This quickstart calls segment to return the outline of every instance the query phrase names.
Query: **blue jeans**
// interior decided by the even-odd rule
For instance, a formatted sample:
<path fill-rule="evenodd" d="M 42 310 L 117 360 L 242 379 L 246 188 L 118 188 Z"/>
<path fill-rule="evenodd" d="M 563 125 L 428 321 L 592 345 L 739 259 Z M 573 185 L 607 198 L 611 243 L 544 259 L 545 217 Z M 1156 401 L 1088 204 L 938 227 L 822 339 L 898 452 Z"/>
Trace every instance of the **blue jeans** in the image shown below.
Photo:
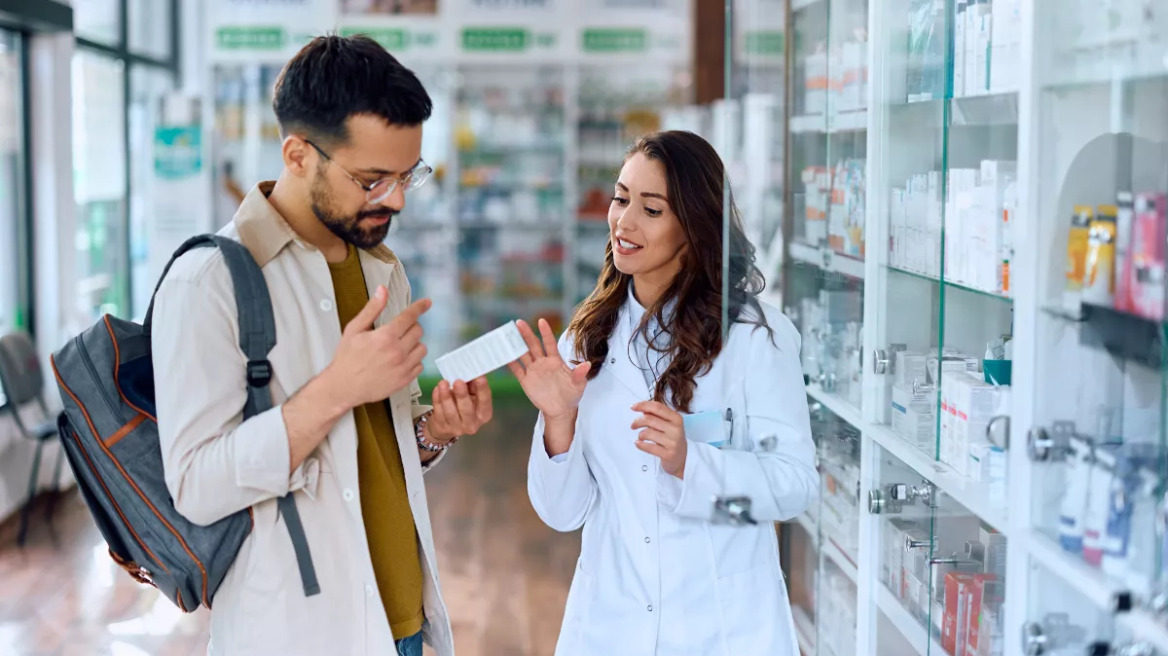
<path fill-rule="evenodd" d="M 396 641 L 397 656 L 423 656 L 423 641 L 422 632 L 416 633 L 418 634 Z"/>

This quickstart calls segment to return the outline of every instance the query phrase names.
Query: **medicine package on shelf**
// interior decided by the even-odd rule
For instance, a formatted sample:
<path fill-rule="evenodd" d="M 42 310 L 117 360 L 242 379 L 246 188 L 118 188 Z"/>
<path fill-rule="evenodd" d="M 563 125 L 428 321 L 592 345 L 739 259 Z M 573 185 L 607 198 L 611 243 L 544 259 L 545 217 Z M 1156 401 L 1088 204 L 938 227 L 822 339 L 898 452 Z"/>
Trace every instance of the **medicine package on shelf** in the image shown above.
<path fill-rule="evenodd" d="M 511 321 L 438 358 L 436 364 L 443 378 L 449 382 L 457 380 L 470 381 L 506 365 L 528 352 L 528 348 L 519 331 L 516 323 Z"/>

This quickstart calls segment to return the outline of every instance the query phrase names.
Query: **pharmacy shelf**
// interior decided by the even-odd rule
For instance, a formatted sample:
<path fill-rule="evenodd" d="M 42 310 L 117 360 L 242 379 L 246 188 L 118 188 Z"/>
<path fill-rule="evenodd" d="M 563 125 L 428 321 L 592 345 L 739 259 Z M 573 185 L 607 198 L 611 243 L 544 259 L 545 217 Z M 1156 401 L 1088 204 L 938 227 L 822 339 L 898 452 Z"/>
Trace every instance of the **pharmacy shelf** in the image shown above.
<path fill-rule="evenodd" d="M 909 644 L 918 650 L 920 654 L 929 654 L 929 656 L 946 656 L 948 653 L 923 625 L 914 618 L 883 584 L 878 584 L 877 605 L 882 612 L 904 637 Z"/>
<path fill-rule="evenodd" d="M 799 525 L 807 534 L 813 546 L 818 547 L 819 537 L 817 524 L 809 517 L 805 513 L 800 515 L 795 519 L 795 523 Z"/>
<path fill-rule="evenodd" d="M 825 554 L 828 559 L 835 564 L 848 579 L 854 584 L 858 585 L 859 581 L 859 574 L 858 567 L 838 545 L 828 536 L 824 536 L 821 552 Z"/>
<path fill-rule="evenodd" d="M 792 12 L 809 8 L 824 0 L 791 0 L 791 8 Z"/>
<path fill-rule="evenodd" d="M 816 133 L 825 133 L 827 130 L 827 122 L 825 114 L 815 114 L 811 115 L 792 116 L 790 120 L 790 132 L 795 134 Z"/>
<path fill-rule="evenodd" d="M 891 271 L 899 274 L 924 280 L 939 284 L 943 284 L 945 287 L 965 291 L 970 293 L 995 299 L 1004 302 L 1011 303 L 1015 300 L 1011 297 L 1005 296 L 999 293 L 984 290 L 947 280 L 943 280 L 937 276 L 900 267 L 894 266 L 886 267 Z"/>
<path fill-rule="evenodd" d="M 840 112 L 830 115 L 828 122 L 828 131 L 833 134 L 838 133 L 861 131 L 867 129 L 868 113 L 866 109 L 861 109 L 852 111 Z"/>
<path fill-rule="evenodd" d="M 1007 508 L 989 503 L 990 494 L 988 485 L 975 481 L 956 472 L 949 466 L 930 457 L 887 427 L 870 424 L 862 428 L 864 437 L 871 439 L 903 463 L 934 484 L 937 488 L 1002 535 L 1008 535 Z"/>
<path fill-rule="evenodd" d="M 865 264 L 863 260 L 838 253 L 825 246 L 815 246 L 792 240 L 789 251 L 792 259 L 852 278 L 863 280 L 865 276 Z"/>
<path fill-rule="evenodd" d="M 1073 588 L 1085 599 L 1107 613 L 1113 615 L 1117 623 L 1127 629 L 1140 640 L 1151 643 L 1161 654 L 1168 653 L 1168 627 L 1161 618 L 1142 608 L 1137 608 L 1129 612 L 1116 613 L 1117 594 L 1126 592 L 1126 586 L 1119 584 L 1108 577 L 1100 570 L 1091 566 L 1078 557 L 1063 550 L 1054 539 L 1042 532 L 1031 529 L 1026 540 L 1031 561 L 1040 565 L 1050 573 L 1060 578 Z M 1138 605 L 1142 600 L 1136 599 Z"/>
<path fill-rule="evenodd" d="M 815 625 L 804 609 L 796 605 L 792 605 L 792 611 L 799 647 L 804 656 L 813 656 L 817 653 L 816 648 L 816 632 Z"/>
<path fill-rule="evenodd" d="M 810 384 L 806 389 L 809 396 L 821 403 L 831 412 L 852 426 L 862 431 L 865 424 L 859 408 L 846 401 L 837 395 L 825 391 L 817 384 Z"/>

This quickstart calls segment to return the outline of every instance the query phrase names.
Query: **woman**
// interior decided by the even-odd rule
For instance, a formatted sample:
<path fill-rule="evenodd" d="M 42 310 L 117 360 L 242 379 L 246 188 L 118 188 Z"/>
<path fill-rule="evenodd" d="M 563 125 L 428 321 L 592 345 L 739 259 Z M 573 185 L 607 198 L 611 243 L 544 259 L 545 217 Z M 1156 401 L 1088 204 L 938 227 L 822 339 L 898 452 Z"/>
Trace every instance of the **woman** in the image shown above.
<path fill-rule="evenodd" d="M 510 368 L 539 412 L 529 466 L 529 495 L 540 518 L 555 530 L 571 531 L 583 526 L 582 550 L 570 591 L 556 654 L 560 656 L 608 655 L 797 656 L 798 651 L 772 523 L 801 515 L 815 496 L 818 483 L 799 356 L 800 337 L 788 319 L 756 298 L 764 283 L 731 200 L 728 336 L 723 343 L 723 165 L 711 145 L 689 132 L 664 132 L 644 138 L 629 153 L 616 183 L 608 217 L 611 234 L 600 279 L 557 345 L 547 321 L 539 321 L 542 343 L 525 322 L 519 324 L 530 351 Z M 714 511 L 718 497 L 748 496 L 756 526 L 720 522 Z"/>

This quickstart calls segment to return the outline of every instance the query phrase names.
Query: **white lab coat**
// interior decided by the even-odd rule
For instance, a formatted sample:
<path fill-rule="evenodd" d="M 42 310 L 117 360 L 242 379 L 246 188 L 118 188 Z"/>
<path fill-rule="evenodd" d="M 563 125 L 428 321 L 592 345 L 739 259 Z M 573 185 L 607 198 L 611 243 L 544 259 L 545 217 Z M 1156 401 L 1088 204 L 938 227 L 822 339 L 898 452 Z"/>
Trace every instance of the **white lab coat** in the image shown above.
<path fill-rule="evenodd" d="M 706 443 L 710 436 L 690 436 L 683 481 L 664 472 L 658 459 L 637 449 L 632 404 L 652 397 L 641 371 L 630 358 L 630 306 L 627 302 L 609 343 L 609 357 L 581 399 L 574 441 L 565 459 L 550 460 L 543 444 L 543 415 L 536 421 L 527 486 L 535 510 L 544 522 L 558 531 L 573 531 L 583 526 L 582 549 L 572 583 L 556 652 L 556 656 L 753 656 L 795 656 L 799 654 L 787 593 L 781 572 L 773 521 L 790 519 L 804 512 L 818 492 L 818 478 L 799 354 L 800 337 L 787 317 L 764 305 L 764 312 L 775 334 L 773 344 L 766 331 L 745 323 L 732 326 L 727 345 L 707 374 L 699 378 L 690 412 L 715 411 L 723 418 L 732 413 L 724 425 L 731 442 L 719 449 Z M 751 498 L 756 526 L 734 526 L 712 522 L 715 497 L 741 494 Z M 558 343 L 566 362 L 576 358 L 571 338 L 566 335 Z"/>

